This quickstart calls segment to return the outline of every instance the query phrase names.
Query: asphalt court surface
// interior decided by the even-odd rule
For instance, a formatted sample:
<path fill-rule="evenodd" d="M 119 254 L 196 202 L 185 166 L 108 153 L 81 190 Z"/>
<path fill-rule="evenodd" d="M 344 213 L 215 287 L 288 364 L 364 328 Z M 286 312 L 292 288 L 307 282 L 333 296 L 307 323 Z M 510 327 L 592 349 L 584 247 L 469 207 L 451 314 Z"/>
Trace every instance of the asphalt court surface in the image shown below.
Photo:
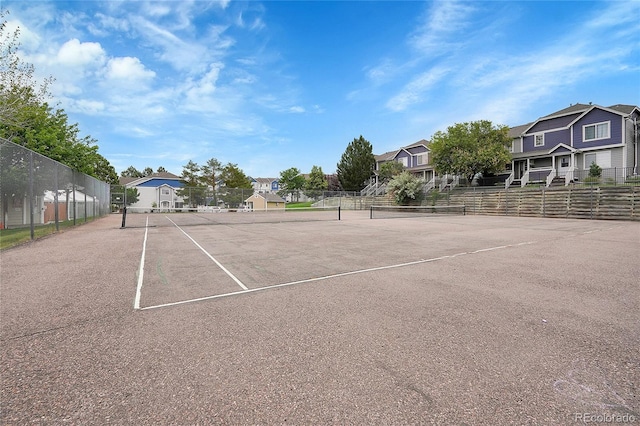
<path fill-rule="evenodd" d="M 172 226 L 148 227 L 145 248 L 143 279 L 139 281 L 141 291 L 139 307 L 145 309 L 180 303 L 200 302 L 204 298 L 214 298 L 257 290 L 324 281 L 346 274 L 369 274 L 373 280 L 379 270 L 418 267 L 424 264 L 437 261 L 451 261 L 455 257 L 495 251 L 498 259 L 521 246 L 534 244 L 543 249 L 546 243 L 616 228 L 613 222 L 598 223 L 596 227 L 584 226 L 590 222 L 546 221 L 534 227 L 519 226 L 519 222 L 530 222 L 531 218 L 490 218 L 474 216 L 441 216 L 394 219 L 369 219 L 367 211 L 346 211 L 342 221 L 251 223 L 216 225 L 179 226 L 165 218 Z M 497 223 L 508 232 L 496 232 Z M 156 221 L 162 221 L 162 215 L 153 214 Z"/>
<path fill-rule="evenodd" d="M 640 422 L 640 311 L 640 222 L 473 216 L 452 216 L 385 220 L 368 218 L 368 212 L 344 211 L 342 221 L 119 229 L 119 218 L 114 215 L 2 253 L 0 300 L 0 417 L 2 424 L 453 424 L 567 424 Z M 133 309 L 138 289 L 141 309 Z M 143 246 L 144 268 L 139 280 Z"/>

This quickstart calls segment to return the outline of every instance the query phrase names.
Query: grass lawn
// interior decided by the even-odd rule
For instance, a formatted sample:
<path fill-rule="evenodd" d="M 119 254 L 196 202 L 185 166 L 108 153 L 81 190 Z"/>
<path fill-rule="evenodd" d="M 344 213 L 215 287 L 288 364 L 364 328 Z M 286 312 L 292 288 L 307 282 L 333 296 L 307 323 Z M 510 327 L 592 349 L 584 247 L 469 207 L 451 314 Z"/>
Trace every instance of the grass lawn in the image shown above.
<path fill-rule="evenodd" d="M 287 203 L 286 205 L 286 209 L 305 208 L 311 207 L 313 203 L 309 202 L 298 202 L 296 203 Z"/>
<path fill-rule="evenodd" d="M 0 229 L 0 250 L 4 249 L 30 241 L 31 237 L 30 226 L 17 228 L 5 229 Z M 34 226 L 34 237 L 35 239 L 52 234 L 56 232 L 56 228 L 54 223 Z M 73 220 L 59 222 L 59 230 L 73 226 Z M 76 223 L 79 224 L 84 223 L 84 218 Z"/>

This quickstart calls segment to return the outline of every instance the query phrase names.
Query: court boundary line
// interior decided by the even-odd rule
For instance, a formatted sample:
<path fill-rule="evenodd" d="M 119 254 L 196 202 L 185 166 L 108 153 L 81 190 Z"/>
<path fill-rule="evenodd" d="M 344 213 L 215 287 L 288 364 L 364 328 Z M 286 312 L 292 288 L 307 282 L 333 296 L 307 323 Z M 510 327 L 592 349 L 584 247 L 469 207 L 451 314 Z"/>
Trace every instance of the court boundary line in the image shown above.
<path fill-rule="evenodd" d="M 148 234 L 148 215 L 146 221 L 145 232 L 143 240 L 143 245 L 140 263 L 138 273 L 138 277 L 136 291 L 136 295 L 134 301 L 134 309 L 140 309 L 140 304 L 142 287 L 144 274 L 144 268 L 146 253 L 146 249 Z"/>
<path fill-rule="evenodd" d="M 189 239 L 208 257 L 222 270 L 240 286 L 244 291 L 249 290 L 238 278 L 225 267 L 216 259 L 208 252 L 193 238 L 185 231 L 167 216 L 164 216 Z"/>
<path fill-rule="evenodd" d="M 450 255 L 446 255 L 427 259 L 421 259 L 414 261 L 363 269 L 345 272 L 318 277 L 259 287 L 239 291 L 220 294 L 185 300 L 176 302 L 172 302 L 140 308 L 140 310 L 148 310 L 168 307 L 192 303 L 257 292 L 304 284 L 364 273 L 399 268 L 449 259 L 466 255 L 475 254 L 527 245 L 535 244 L 536 240 L 491 247 L 466 252 L 462 252 Z"/>
<path fill-rule="evenodd" d="M 466 255 L 475 254 L 535 244 L 539 241 L 526 241 L 510 244 L 490 247 L 426 259 L 421 259 L 414 261 L 396 264 L 350 271 L 318 277 L 259 287 L 250 289 L 243 285 L 244 289 L 240 291 L 219 294 L 186 300 L 138 308 L 138 310 L 148 310 L 174 306 L 227 297 L 251 293 L 309 283 L 358 274 L 377 271 L 404 267 L 449 259 Z M 208 256 L 214 260 L 223 270 L 233 277 L 233 275 L 208 253 L 190 236 L 175 223 L 173 224 Z M 613 229 L 616 227 L 610 227 L 593 229 L 569 234 L 568 237 L 575 237 Z"/>

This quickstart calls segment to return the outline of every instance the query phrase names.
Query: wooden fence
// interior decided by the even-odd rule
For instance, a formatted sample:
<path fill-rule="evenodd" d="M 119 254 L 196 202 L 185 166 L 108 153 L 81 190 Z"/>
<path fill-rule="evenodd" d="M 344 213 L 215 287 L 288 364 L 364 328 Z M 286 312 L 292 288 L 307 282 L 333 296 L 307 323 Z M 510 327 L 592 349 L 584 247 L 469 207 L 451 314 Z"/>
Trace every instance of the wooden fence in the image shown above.
<path fill-rule="evenodd" d="M 442 195 L 437 199 L 433 198 L 429 204 L 442 205 L 465 205 L 467 214 L 523 216 L 566 218 L 603 219 L 640 220 L 640 186 L 595 187 L 526 189 L 492 190 L 474 189 L 462 190 L 454 190 L 446 196 Z"/>

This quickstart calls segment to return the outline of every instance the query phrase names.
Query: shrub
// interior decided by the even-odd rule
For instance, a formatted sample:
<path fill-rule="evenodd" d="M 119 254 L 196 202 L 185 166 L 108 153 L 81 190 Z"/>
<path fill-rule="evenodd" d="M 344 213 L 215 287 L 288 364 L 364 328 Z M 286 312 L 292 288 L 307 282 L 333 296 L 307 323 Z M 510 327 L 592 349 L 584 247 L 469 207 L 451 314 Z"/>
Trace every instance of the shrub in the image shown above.
<path fill-rule="evenodd" d="M 388 185 L 388 189 L 392 194 L 396 203 L 400 205 L 407 205 L 411 202 L 420 202 L 424 196 L 423 187 L 425 184 L 424 180 L 415 176 L 408 172 L 404 172 L 391 179 Z"/>
<path fill-rule="evenodd" d="M 592 162 L 589 169 L 589 177 L 593 177 L 597 178 L 601 177 L 602 173 L 602 168 L 594 162 Z"/>

